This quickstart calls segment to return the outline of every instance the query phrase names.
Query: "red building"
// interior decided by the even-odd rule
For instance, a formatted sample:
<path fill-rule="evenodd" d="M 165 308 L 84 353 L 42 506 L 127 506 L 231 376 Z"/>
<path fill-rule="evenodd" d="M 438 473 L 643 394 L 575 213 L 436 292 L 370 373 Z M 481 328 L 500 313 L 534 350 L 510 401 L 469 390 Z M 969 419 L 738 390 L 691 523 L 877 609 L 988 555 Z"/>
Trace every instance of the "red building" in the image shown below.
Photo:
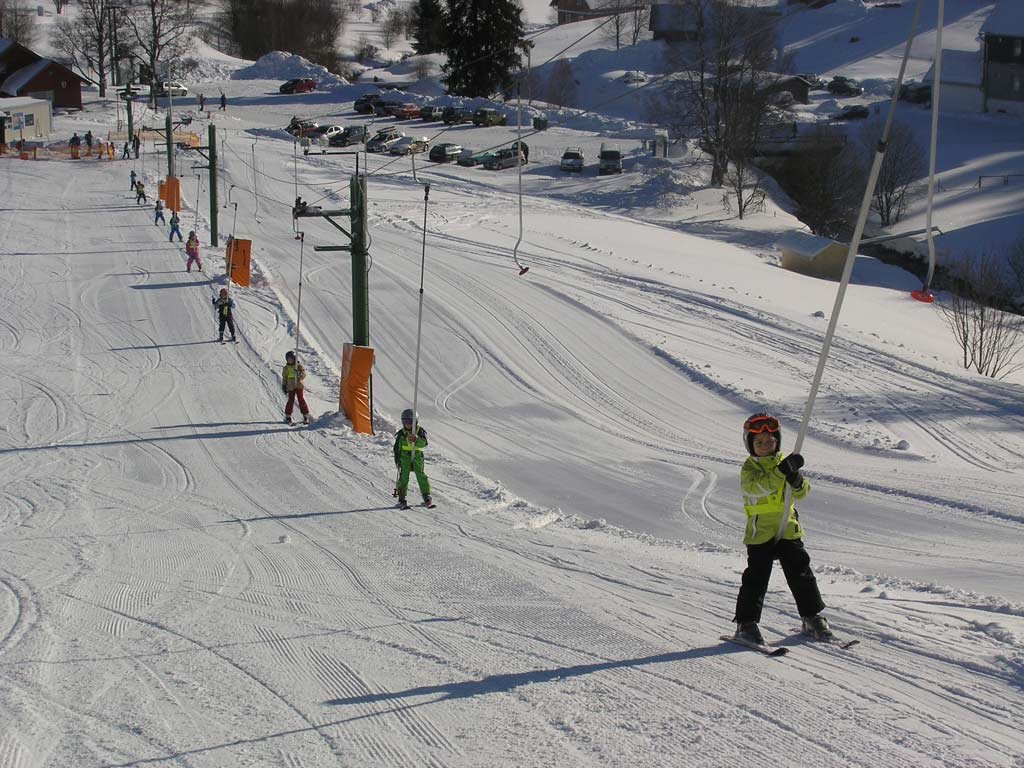
<path fill-rule="evenodd" d="M 55 108 L 82 109 L 81 85 L 90 82 L 58 62 L 40 57 L 29 49 L 11 40 L 0 38 L 0 96 L 17 97 L 22 96 L 45 99 Z"/>

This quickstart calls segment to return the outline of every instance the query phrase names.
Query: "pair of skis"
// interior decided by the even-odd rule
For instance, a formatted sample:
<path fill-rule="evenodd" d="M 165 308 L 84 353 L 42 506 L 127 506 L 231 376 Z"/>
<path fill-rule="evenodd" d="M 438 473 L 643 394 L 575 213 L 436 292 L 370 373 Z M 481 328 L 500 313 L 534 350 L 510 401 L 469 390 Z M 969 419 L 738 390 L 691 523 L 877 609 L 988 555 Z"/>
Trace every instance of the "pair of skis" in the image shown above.
<path fill-rule="evenodd" d="M 774 646 L 763 643 L 758 643 L 730 635 L 721 635 L 720 640 L 731 642 L 771 657 L 780 657 L 789 653 L 790 647 Z M 861 642 L 857 639 L 849 640 L 844 640 L 840 638 L 817 638 L 805 635 L 804 636 L 808 641 L 819 644 L 832 646 L 842 650 L 848 650 Z"/>

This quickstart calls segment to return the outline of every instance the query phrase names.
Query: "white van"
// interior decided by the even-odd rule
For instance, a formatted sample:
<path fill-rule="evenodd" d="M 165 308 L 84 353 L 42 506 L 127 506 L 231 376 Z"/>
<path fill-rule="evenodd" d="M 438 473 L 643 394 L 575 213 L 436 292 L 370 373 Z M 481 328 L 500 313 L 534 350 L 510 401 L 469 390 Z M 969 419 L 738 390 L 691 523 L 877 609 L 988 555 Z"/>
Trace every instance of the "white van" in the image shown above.
<path fill-rule="evenodd" d="M 598 159 L 599 161 L 599 175 L 622 173 L 623 169 L 622 162 L 622 154 L 618 145 L 606 143 L 602 143 Z"/>

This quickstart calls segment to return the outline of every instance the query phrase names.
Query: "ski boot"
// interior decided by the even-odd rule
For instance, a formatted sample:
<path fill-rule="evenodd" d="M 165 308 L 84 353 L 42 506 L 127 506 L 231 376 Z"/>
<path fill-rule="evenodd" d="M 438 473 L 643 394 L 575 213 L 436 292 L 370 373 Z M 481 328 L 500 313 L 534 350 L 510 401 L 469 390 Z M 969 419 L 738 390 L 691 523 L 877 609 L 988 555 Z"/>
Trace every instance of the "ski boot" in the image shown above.
<path fill-rule="evenodd" d="M 434 508 L 435 506 L 432 501 L 432 497 L 428 494 L 423 496 L 423 502 L 422 506 L 429 508 Z"/>
<path fill-rule="evenodd" d="M 764 639 L 756 622 L 744 622 L 738 624 L 734 637 L 739 640 L 759 645 L 764 645 Z"/>
<path fill-rule="evenodd" d="M 833 641 L 835 637 L 831 630 L 825 617 L 820 614 L 809 617 L 802 617 L 802 630 L 804 634 L 818 641 Z"/>
<path fill-rule="evenodd" d="M 303 418 L 302 423 L 305 425 L 309 425 L 310 421 L 309 414 L 307 413 L 303 414 Z"/>
<path fill-rule="evenodd" d="M 286 415 L 284 419 L 284 423 L 288 425 L 292 425 L 293 423 L 292 417 L 290 415 Z"/>
<path fill-rule="evenodd" d="M 399 498 L 397 505 L 396 505 L 398 509 L 404 510 L 408 510 L 409 506 L 405 498 Z"/>

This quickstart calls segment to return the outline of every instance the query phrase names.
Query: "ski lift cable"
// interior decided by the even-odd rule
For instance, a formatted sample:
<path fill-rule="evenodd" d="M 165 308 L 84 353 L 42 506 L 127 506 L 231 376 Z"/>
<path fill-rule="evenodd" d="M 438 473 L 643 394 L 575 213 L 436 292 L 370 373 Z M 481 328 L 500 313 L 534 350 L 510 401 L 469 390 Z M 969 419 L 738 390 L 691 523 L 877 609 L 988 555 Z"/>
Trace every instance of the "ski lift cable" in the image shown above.
<path fill-rule="evenodd" d="M 815 402 L 851 275 L 886 150 L 897 106 L 899 94 L 917 27 L 923 0 L 917 0 L 909 37 L 906 43 L 896 85 L 893 92 L 883 133 L 878 142 L 852 237 L 848 249 L 846 260 L 815 372 L 806 402 L 800 427 L 792 453 L 800 453 L 809 425 Z M 774 542 L 778 542 L 788 526 L 791 506 L 792 490 L 787 482 L 785 487 L 783 513 L 780 528 L 775 532 Z"/>

